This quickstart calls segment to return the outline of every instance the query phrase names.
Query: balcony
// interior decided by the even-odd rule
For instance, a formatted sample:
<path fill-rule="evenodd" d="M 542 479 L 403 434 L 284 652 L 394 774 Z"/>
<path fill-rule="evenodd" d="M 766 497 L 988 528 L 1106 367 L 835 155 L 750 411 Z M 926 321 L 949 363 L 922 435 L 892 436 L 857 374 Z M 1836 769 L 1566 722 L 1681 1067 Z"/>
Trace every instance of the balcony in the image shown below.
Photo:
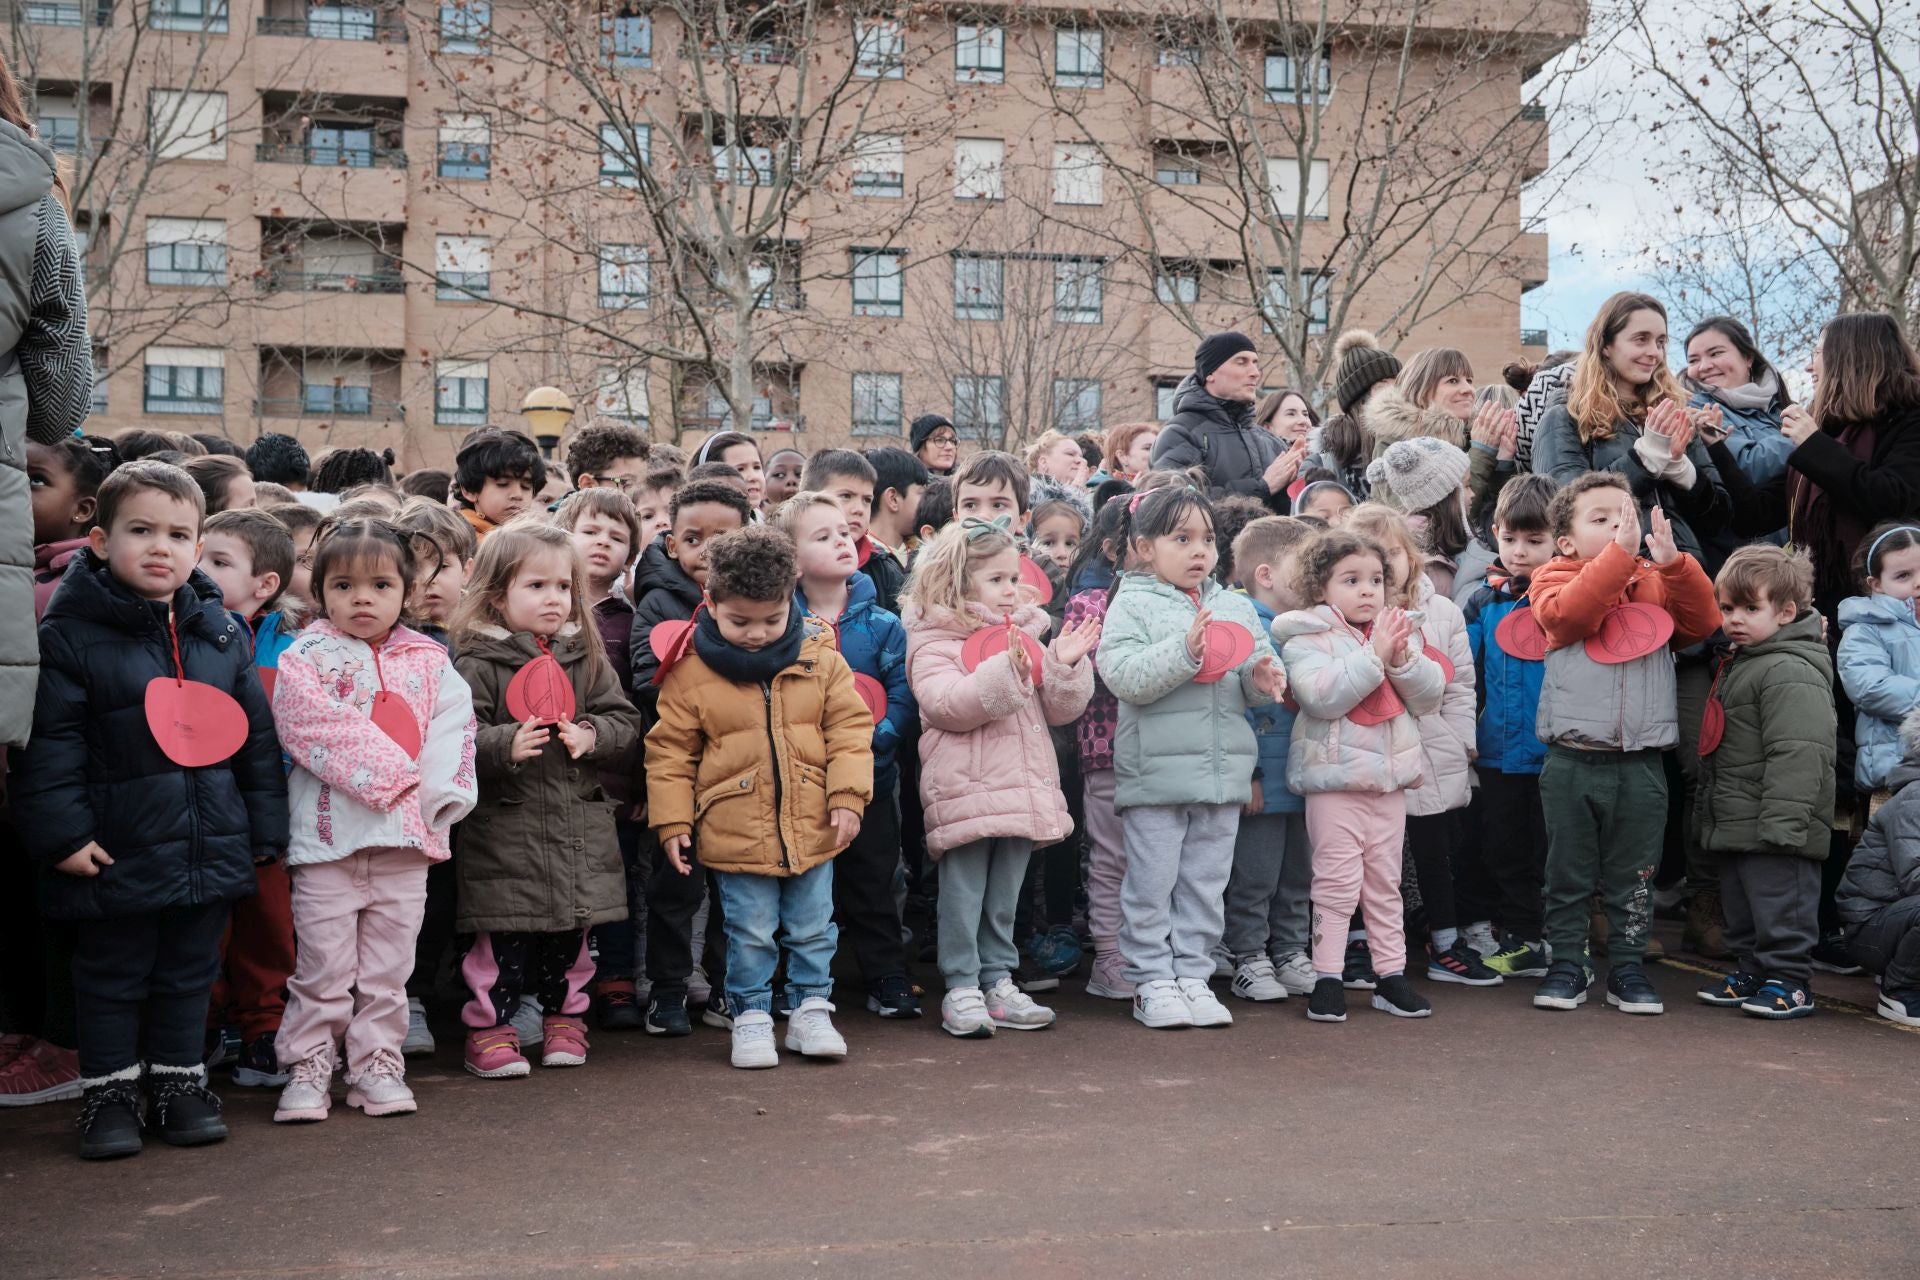
<path fill-rule="evenodd" d="M 403 21 L 375 16 L 372 10 L 346 7 L 315 7 L 303 16 L 281 17 L 259 17 L 256 29 L 260 35 L 311 39 L 405 45 L 408 40 L 408 31 Z"/>
<path fill-rule="evenodd" d="M 405 292 L 405 283 L 401 272 L 394 267 L 377 268 L 362 272 L 338 271 L 309 271 L 291 267 L 271 267 L 259 280 L 258 286 L 261 293 L 330 293 L 399 295 Z"/>
<path fill-rule="evenodd" d="M 391 420 L 404 420 L 406 407 L 399 401 L 373 398 L 372 387 L 326 385 L 304 385 L 298 398 L 261 398 L 252 402 L 255 415 L 262 418 L 361 418 Z"/>
<path fill-rule="evenodd" d="M 27 0 L 12 7 L 14 19 L 28 26 L 66 28 L 80 28 L 89 24 L 98 27 L 110 26 L 112 14 L 112 0 L 97 0 L 89 5 L 78 0 Z"/>
<path fill-rule="evenodd" d="M 1522 328 L 1519 333 L 1521 347 L 1545 349 L 1549 343 L 1549 331 L 1543 328 Z"/>
<path fill-rule="evenodd" d="M 267 143 L 256 146 L 256 160 L 260 162 L 350 168 L 387 168 L 404 170 L 407 166 L 406 154 L 403 149 L 373 145 L 362 146 L 351 144 L 329 145 L 314 145 L 297 143 Z"/>

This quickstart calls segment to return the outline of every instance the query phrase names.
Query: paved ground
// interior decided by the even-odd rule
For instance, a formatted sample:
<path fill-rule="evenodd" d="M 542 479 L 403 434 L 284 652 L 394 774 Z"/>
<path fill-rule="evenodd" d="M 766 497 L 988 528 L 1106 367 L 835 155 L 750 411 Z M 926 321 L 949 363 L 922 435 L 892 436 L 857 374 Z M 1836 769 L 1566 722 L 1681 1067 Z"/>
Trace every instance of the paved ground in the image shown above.
<path fill-rule="evenodd" d="M 466 1078 L 452 1052 L 416 1069 L 420 1115 L 376 1122 L 339 1107 L 324 1126 L 272 1127 L 269 1094 L 227 1089 L 233 1136 L 224 1146 L 87 1166 L 72 1157 L 66 1107 L 0 1115 L 0 1276 L 508 1277 L 597 1275 L 1122 1277 L 1127 1276 L 1710 1277 L 1920 1275 L 1920 1036 L 1831 1004 L 1813 1019 L 1781 1026 L 1692 1003 L 1695 973 L 1657 965 L 1670 1013 L 1631 1019 L 1594 1002 L 1573 1015 L 1532 1011 L 1529 982 L 1483 992 L 1431 987 L 1438 1015 L 1417 1023 L 1359 1010 L 1344 1027 L 1307 1024 L 1301 1002 L 1236 1010 L 1228 1031 L 1150 1033 L 1069 983 L 1054 1030 L 963 1044 L 931 1027 L 843 1014 L 851 1058 L 749 1074 L 727 1068 L 724 1033 L 701 1029 L 682 1042 L 600 1036 L 589 1067 L 500 1083 Z M 1871 1008 L 1872 986 L 1861 979 L 1828 979 L 1822 994 Z"/>

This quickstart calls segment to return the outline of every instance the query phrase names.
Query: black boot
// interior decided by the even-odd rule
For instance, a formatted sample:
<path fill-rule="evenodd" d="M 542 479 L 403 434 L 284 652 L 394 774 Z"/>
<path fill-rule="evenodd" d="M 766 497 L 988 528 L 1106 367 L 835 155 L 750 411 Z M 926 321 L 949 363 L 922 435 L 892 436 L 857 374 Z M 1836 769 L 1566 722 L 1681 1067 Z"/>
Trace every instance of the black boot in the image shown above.
<path fill-rule="evenodd" d="M 221 1117 L 221 1102 L 206 1086 L 207 1075 L 204 1066 L 165 1066 L 150 1063 L 148 1080 L 149 1124 L 171 1146 L 198 1146 L 222 1141 L 229 1135 Z"/>
<path fill-rule="evenodd" d="M 75 1123 L 80 1133 L 80 1156 L 84 1159 L 110 1159 L 137 1154 L 142 1150 L 141 1097 L 137 1069 L 125 1078 L 113 1077 L 83 1080 L 83 1105 Z"/>

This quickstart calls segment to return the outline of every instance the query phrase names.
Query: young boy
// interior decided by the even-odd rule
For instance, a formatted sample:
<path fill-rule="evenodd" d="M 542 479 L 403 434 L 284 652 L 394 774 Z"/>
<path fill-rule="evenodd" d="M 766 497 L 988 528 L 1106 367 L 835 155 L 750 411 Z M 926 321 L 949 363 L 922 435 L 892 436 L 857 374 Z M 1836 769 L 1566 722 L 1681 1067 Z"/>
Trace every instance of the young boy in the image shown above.
<path fill-rule="evenodd" d="M 1812 948 L 1820 937 L 1818 914 L 1822 863 L 1829 854 L 1833 820 L 1837 726 L 1833 666 L 1813 604 L 1811 565 L 1776 545 L 1742 546 L 1728 558 L 1714 583 L 1724 632 L 1733 647 L 1719 669 L 1714 695 L 1725 715 L 1717 747 L 1703 728 L 1696 807 L 1702 848 L 1718 857 L 1728 942 L 1736 957 L 1736 970 L 1698 992 L 1700 1000 L 1772 1019 L 1800 1018 L 1815 1012 L 1809 983 Z"/>
<path fill-rule="evenodd" d="M 672 526 L 668 513 L 673 495 L 686 482 L 683 472 L 677 467 L 656 465 L 650 469 L 642 480 L 630 493 L 639 530 L 635 545 L 639 550 L 648 547 Z"/>
<path fill-rule="evenodd" d="M 670 529 L 644 550 L 636 575 L 634 620 L 630 638 L 631 693 L 650 724 L 659 693 L 655 680 L 660 664 L 648 640 L 654 627 L 665 621 L 688 621 L 702 602 L 708 576 L 708 546 L 715 538 L 749 524 L 752 510 L 737 480 L 693 481 L 675 493 L 669 505 Z M 692 1034 L 688 1010 L 690 982 L 694 974 L 693 927 L 705 887 L 703 878 L 680 875 L 668 864 L 657 844 L 648 839 L 645 952 L 650 999 L 643 1026 L 651 1035 L 682 1036 Z M 717 897 L 709 906 L 705 956 L 708 969 L 717 971 L 726 962 Z M 724 993 L 710 1002 L 702 1020 L 722 1027 L 729 1025 Z"/>
<path fill-rule="evenodd" d="M 791 602 L 797 578 L 793 543 L 779 530 L 758 526 L 721 536 L 713 547 L 706 583 L 712 611 L 699 622 L 692 647 L 662 682 L 657 723 L 648 736 L 649 820 L 674 871 L 686 878 L 696 830 L 698 858 L 713 873 L 728 926 L 727 1005 L 733 1012 L 731 1062 L 737 1069 L 777 1066 L 771 1010 L 773 974 L 784 942 L 791 1010 L 784 1045 L 808 1057 L 844 1058 L 847 1045 L 830 1020 L 834 944 L 832 859 L 854 839 L 873 791 L 872 720 L 826 625 L 800 617 Z M 739 794 L 696 808 L 696 798 L 737 787 Z"/>
<path fill-rule="evenodd" d="M 875 489 L 867 535 L 904 566 L 918 543 L 920 501 L 931 478 L 926 466 L 918 457 L 903 449 L 889 447 L 866 450 L 864 456 L 876 472 Z"/>
<path fill-rule="evenodd" d="M 643 433 L 622 423 L 602 419 L 584 427 L 568 446 L 566 461 L 575 489 L 608 488 L 629 495 L 642 483 L 647 473 L 651 444 Z"/>
<path fill-rule="evenodd" d="M 1010 453 L 987 451 L 972 455 L 954 474 L 952 485 L 952 518 L 963 520 L 970 518 L 992 521 L 1005 517 L 1016 537 L 1024 534 L 1027 525 L 1030 478 L 1026 467 Z"/>
<path fill-rule="evenodd" d="M 859 569 L 873 581 L 879 608 L 897 616 L 898 598 L 906 579 L 906 569 L 885 547 L 878 547 L 870 536 L 868 523 L 873 509 L 877 479 L 875 468 L 860 454 L 850 450 L 830 449 L 811 455 L 803 475 L 801 492 L 823 492 L 842 507 L 854 543 Z"/>
<path fill-rule="evenodd" d="M 444 646 L 451 647 L 447 628 L 461 597 L 479 547 L 474 526 L 445 504 L 418 497 L 409 499 L 391 521 L 410 537 L 415 553 L 416 574 L 408 602 L 409 611 L 417 620 L 416 629 Z"/>
<path fill-rule="evenodd" d="M 538 446 L 525 433 L 488 427 L 474 430 L 456 453 L 454 487 L 457 509 L 480 537 L 532 508 L 535 496 L 546 484 L 546 468 Z"/>
<path fill-rule="evenodd" d="M 1886 779 L 1891 795 L 1872 816 L 1849 861 L 1834 900 L 1851 957 L 1880 980 L 1878 1011 L 1887 1020 L 1920 1028 L 1920 788 L 1910 785 L 1920 778 L 1920 706 L 1901 722 L 1903 759 Z"/>
<path fill-rule="evenodd" d="M 1491 523 L 1499 555 L 1484 584 L 1473 593 L 1464 609 L 1482 704 L 1476 728 L 1484 861 L 1498 899 L 1496 913 L 1502 932 L 1484 958 L 1487 966 L 1507 977 L 1543 977 L 1548 971 L 1541 897 L 1548 838 L 1540 795 L 1540 774 L 1547 750 L 1535 731 L 1545 667 L 1544 661 L 1502 647 L 1498 628 L 1512 615 L 1531 608 L 1528 593 L 1533 575 L 1554 556 L 1550 509 L 1557 485 L 1549 476 L 1520 475 L 1502 488 Z"/>
<path fill-rule="evenodd" d="M 313 546 L 324 513 L 304 503 L 294 502 L 262 508 L 286 528 L 294 543 L 294 567 L 286 585 L 288 594 L 301 602 L 310 602 L 312 598 L 310 575 Z"/>
<path fill-rule="evenodd" d="M 1630 1014 L 1661 1014 L 1665 1007 L 1641 966 L 1649 931 L 1652 879 L 1663 848 L 1668 790 L 1661 753 L 1679 743 L 1673 650 L 1706 640 L 1721 624 L 1710 582 L 1696 561 L 1678 551 L 1665 512 L 1655 506 L 1646 538 L 1648 558 L 1637 555 L 1642 538 L 1637 503 L 1618 472 L 1590 472 L 1556 493 L 1550 513 L 1558 556 L 1534 573 L 1531 609 L 1545 635 L 1547 653 L 1536 729 L 1549 748 L 1539 783 L 1547 834 L 1545 929 L 1553 961 L 1534 997 L 1535 1007 L 1572 1010 L 1585 1001 L 1591 977 L 1586 962 L 1591 895 L 1598 884 L 1609 922 L 1608 1003 Z M 1603 625 L 1629 603 L 1662 610 L 1673 618 L 1671 641 L 1646 648 L 1646 619 L 1626 613 L 1603 633 Z"/>
<path fill-rule="evenodd" d="M 1312 992 L 1316 976 L 1309 956 L 1312 855 L 1306 829 L 1304 801 L 1286 787 L 1287 760 L 1296 713 L 1277 703 L 1248 710 L 1258 749 L 1252 796 L 1240 821 L 1226 894 L 1224 944 L 1236 967 L 1230 992 L 1249 1001 L 1275 1001 Z M 1315 530 L 1294 518 L 1268 516 L 1248 522 L 1233 543 L 1232 554 L 1243 589 L 1252 602 L 1262 627 L 1270 631 L 1277 615 L 1303 606 L 1292 585 L 1294 550 Z"/>
<path fill-rule="evenodd" d="M 894 886 L 900 862 L 900 829 L 893 796 L 899 779 L 895 756 L 907 725 L 917 725 L 917 711 L 905 671 L 906 634 L 897 616 L 876 605 L 874 580 L 859 571 L 850 523 L 836 497 L 804 489 L 785 503 L 773 522 L 795 542 L 798 585 L 793 601 L 804 616 L 818 618 L 829 627 L 839 652 L 853 672 L 879 682 L 888 702 L 872 733 L 873 796 L 859 834 L 837 861 L 833 884 L 836 922 L 850 944 L 867 986 L 867 1008 L 883 1018 L 917 1018 L 922 1012 L 908 975 Z"/>
<path fill-rule="evenodd" d="M 88 1159 L 139 1152 L 143 1116 L 172 1145 L 200 1145 L 226 1137 L 218 1100 L 207 1088 L 202 1035 L 231 903 L 255 890 L 255 865 L 279 857 L 289 841 L 286 785 L 278 742 L 241 626 L 223 608 L 216 585 L 196 571 L 204 502 L 197 484 L 180 468 L 147 460 L 122 467 L 103 482 L 84 564 L 65 575 L 40 627 L 41 667 L 31 743 L 13 758 L 12 795 L 26 853 L 41 868 L 41 902 L 48 917 L 75 922 L 74 975 L 83 1087 L 80 1153 Z M 144 707 L 150 680 L 175 677 L 174 640 L 187 678 L 213 686 L 236 701 L 243 744 L 228 758 L 200 767 L 182 767 L 166 755 Z M 178 720 L 212 704 L 204 698 L 159 720 L 178 753 Z"/>

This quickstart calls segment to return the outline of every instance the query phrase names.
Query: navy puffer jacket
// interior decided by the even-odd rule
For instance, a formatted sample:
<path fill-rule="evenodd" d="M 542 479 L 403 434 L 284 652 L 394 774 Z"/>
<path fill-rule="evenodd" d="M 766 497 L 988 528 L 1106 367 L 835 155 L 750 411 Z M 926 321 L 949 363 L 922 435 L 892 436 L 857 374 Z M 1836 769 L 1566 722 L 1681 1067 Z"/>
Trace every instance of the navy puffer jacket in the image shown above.
<path fill-rule="evenodd" d="M 150 680 L 174 673 L 165 604 L 143 600 L 112 576 L 105 563 L 88 551 L 73 559 L 38 628 L 42 657 L 31 744 L 14 757 L 10 789 L 28 857 L 42 867 L 40 899 L 48 917 L 69 920 L 115 918 L 238 899 L 255 890 L 255 857 L 277 856 L 288 844 L 289 815 L 281 752 L 245 628 L 221 606 L 219 588 L 198 569 L 172 600 L 185 676 L 230 693 L 247 713 L 251 731 L 243 748 L 223 764 L 184 769 L 165 757 L 147 724 L 143 701 Z M 93 840 L 115 860 L 92 877 L 72 876 L 52 868 Z"/>

